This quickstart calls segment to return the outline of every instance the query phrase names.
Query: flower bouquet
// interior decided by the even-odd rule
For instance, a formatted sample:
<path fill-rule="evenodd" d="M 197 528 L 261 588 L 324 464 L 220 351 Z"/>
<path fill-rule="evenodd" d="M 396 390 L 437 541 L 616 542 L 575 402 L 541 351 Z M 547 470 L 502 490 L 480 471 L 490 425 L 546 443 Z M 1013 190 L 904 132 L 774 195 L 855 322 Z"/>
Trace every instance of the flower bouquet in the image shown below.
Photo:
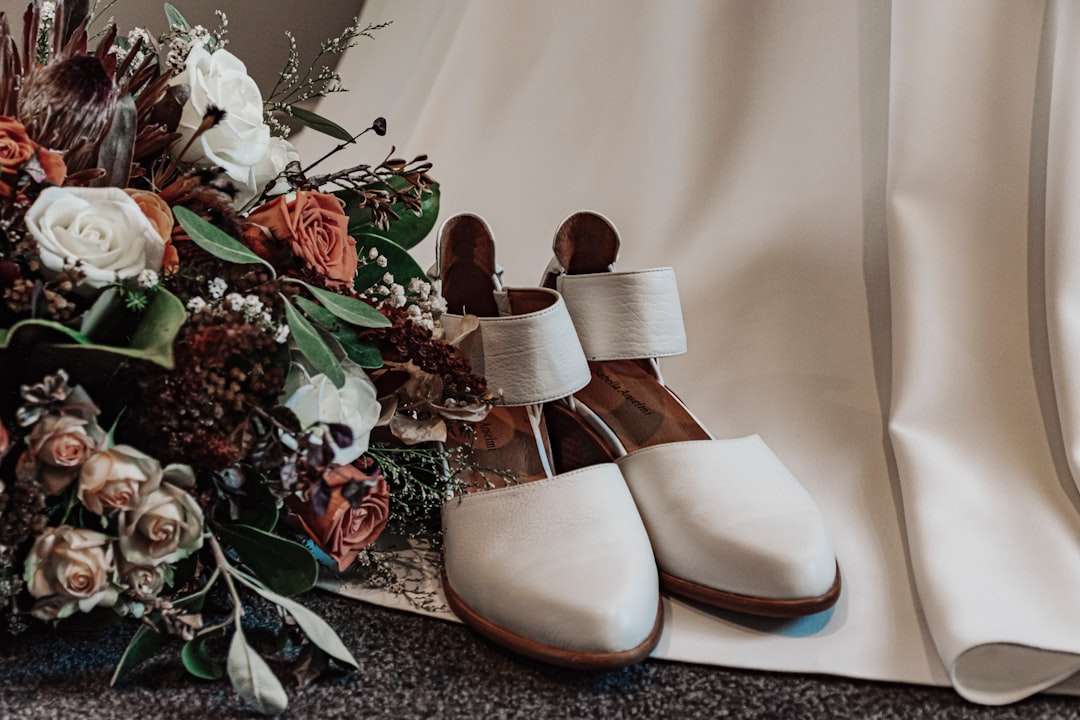
<path fill-rule="evenodd" d="M 483 382 L 440 336 L 440 300 L 408 251 L 431 230 L 440 196 L 426 157 L 397 158 L 316 175 L 327 156 L 305 166 L 286 138 L 290 121 L 330 135 L 344 146 L 365 133 L 386 134 L 382 118 L 356 135 L 296 104 L 341 89 L 337 75 L 317 63 L 379 29 L 355 25 L 324 44 L 306 73 L 293 50 L 270 97 L 264 99 L 240 60 L 225 49 L 226 17 L 216 31 L 190 25 L 176 8 L 166 4 L 167 29 L 157 37 L 141 28 L 124 35 L 98 19 L 85 0 L 32 1 L 18 24 L 0 14 L 0 605 L 0 623 L 16 633 L 35 618 L 62 627 L 133 623 L 134 634 L 112 681 L 173 642 L 186 669 L 202 679 L 227 677 L 252 707 L 273 715 L 287 704 L 282 685 L 246 637 L 242 620 L 245 603 L 268 602 L 279 606 L 304 668 L 358 665 L 329 625 L 294 598 L 315 584 L 320 560 L 341 570 L 358 560 L 378 567 L 370 545 L 388 525 L 412 529 L 430 523 L 466 457 L 440 448 L 449 424 L 482 418 L 491 401 Z"/>

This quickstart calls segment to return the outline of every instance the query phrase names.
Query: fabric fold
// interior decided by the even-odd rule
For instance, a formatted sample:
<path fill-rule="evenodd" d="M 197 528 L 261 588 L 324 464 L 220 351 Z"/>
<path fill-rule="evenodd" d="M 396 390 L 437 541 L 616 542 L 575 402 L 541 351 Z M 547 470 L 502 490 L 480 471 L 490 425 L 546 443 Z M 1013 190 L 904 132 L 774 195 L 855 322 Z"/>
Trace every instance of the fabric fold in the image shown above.
<path fill-rule="evenodd" d="M 979 2 L 916 2 L 893 5 L 888 192 L 894 351 L 893 408 L 890 427 L 898 461 L 911 560 L 921 603 L 937 648 L 957 690 L 968 699 L 985 703 L 1006 703 L 1056 684 L 1080 667 L 1080 627 L 1072 621 L 1080 591 L 1080 521 L 1058 478 L 1038 397 L 1030 343 L 1029 282 L 1042 280 L 1029 266 L 1028 193 L 1034 94 L 1044 19 L 1042 3 L 984 5 Z"/>

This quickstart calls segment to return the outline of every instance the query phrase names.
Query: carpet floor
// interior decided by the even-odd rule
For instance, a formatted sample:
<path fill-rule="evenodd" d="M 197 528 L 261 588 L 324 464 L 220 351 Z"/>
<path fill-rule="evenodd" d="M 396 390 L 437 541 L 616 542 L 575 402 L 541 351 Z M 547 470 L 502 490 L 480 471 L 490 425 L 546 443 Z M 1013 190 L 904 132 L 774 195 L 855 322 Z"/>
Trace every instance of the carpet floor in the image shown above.
<path fill-rule="evenodd" d="M 519 658 L 480 639 L 462 626 L 316 592 L 305 597 L 305 603 L 333 624 L 360 663 L 360 672 L 325 676 L 301 688 L 286 666 L 270 661 L 284 683 L 291 702 L 281 718 L 368 720 L 372 718 L 778 718 L 945 718 L 963 720 L 1080 717 L 1080 699 L 1043 695 L 1006 707 L 981 707 L 966 702 L 949 689 L 858 681 L 826 677 L 745 671 L 651 660 L 621 671 L 585 674 L 549 667 Z M 0 639 L 0 717 L 4 720 L 72 720 L 79 718 L 142 720 L 185 718 L 223 719 L 253 717 L 226 681 L 200 681 L 185 674 L 176 649 L 145 663 L 110 690 L 107 682 L 130 636 L 131 627 L 115 630 L 55 634 L 36 627 L 18 636 Z M 260 621 L 268 629 L 272 618 L 266 610 L 254 614 L 254 643 Z"/>

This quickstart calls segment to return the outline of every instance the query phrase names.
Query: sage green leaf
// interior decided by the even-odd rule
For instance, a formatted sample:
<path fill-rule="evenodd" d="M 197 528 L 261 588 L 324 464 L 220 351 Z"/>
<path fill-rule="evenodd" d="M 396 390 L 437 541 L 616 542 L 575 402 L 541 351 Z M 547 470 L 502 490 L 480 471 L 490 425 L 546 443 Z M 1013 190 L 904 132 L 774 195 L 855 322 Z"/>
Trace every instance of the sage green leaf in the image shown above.
<path fill-rule="evenodd" d="M 185 31 L 190 30 L 190 25 L 181 13 L 171 3 L 165 2 L 164 9 L 169 27 Z"/>
<path fill-rule="evenodd" d="M 285 610 L 295 619 L 297 624 L 312 642 L 330 656 L 354 669 L 359 669 L 358 663 L 329 624 L 318 615 L 300 603 L 277 594 L 266 588 L 260 587 L 256 584 L 244 582 L 254 591 Z"/>
<path fill-rule="evenodd" d="M 441 194 L 438 182 L 425 190 L 421 197 L 421 215 L 417 216 L 413 211 L 408 209 L 401 203 L 395 203 L 391 207 L 400 219 L 391 222 L 388 229 L 382 230 L 373 225 L 371 209 L 358 207 L 359 194 L 354 191 L 342 191 L 335 193 L 345 202 L 346 211 L 350 218 L 349 231 L 355 238 L 358 233 L 378 232 L 402 248 L 409 249 L 420 243 L 433 230 L 438 218 Z M 378 189 L 401 191 L 409 187 L 409 182 L 398 176 L 391 176 L 387 183 L 374 183 L 369 186 Z"/>
<path fill-rule="evenodd" d="M 156 654 L 167 642 L 170 636 L 159 629 L 153 629 L 146 625 L 142 625 L 133 635 L 118 664 L 110 681 L 110 686 L 114 686 L 122 676 Z"/>
<path fill-rule="evenodd" d="M 186 319 L 186 312 L 181 301 L 167 290 L 159 289 L 142 315 L 128 346 L 98 344 L 82 333 L 56 322 L 34 319 L 20 321 L 6 330 L 0 329 L 0 351 L 16 344 L 26 349 L 28 361 L 46 365 L 83 368 L 85 375 L 96 373 L 103 378 L 112 372 L 124 357 L 148 361 L 171 370 L 174 362 L 173 341 Z M 91 323 L 101 324 L 104 318 L 96 318 Z"/>
<path fill-rule="evenodd" d="M 376 309 L 363 301 L 353 297 L 339 294 L 316 287 L 298 280 L 322 305 L 327 310 L 340 319 L 354 326 L 371 328 L 386 327 L 391 325 L 390 321 Z"/>
<path fill-rule="evenodd" d="M 424 281 L 428 280 L 426 274 L 409 252 L 386 237 L 368 232 L 364 232 L 355 236 L 358 248 L 362 248 L 363 257 L 373 248 L 388 259 L 385 269 L 372 262 L 360 268 L 354 280 L 354 289 L 361 293 L 380 283 L 384 274 L 389 273 L 394 277 L 394 282 L 407 287 L 411 279 L 416 278 Z"/>
<path fill-rule="evenodd" d="M 317 580 L 318 568 L 316 560 L 304 546 L 290 540 L 250 526 L 230 523 L 220 523 L 215 526 L 215 531 L 219 538 L 232 548 L 241 562 L 249 568 L 258 580 L 277 593 L 288 596 L 296 595 L 311 589 Z"/>
<path fill-rule="evenodd" d="M 237 240 L 191 211 L 181 206 L 173 207 L 173 215 L 190 237 L 198 246 L 218 258 L 236 264 L 263 264 L 268 268 L 276 278 L 276 272 L 271 264 L 267 262 Z"/>
<path fill-rule="evenodd" d="M 325 329 L 331 332 L 336 332 L 341 328 L 341 324 L 334 314 L 322 306 L 304 297 L 297 296 L 293 298 L 293 302 L 314 322 Z"/>
<path fill-rule="evenodd" d="M 97 330 L 106 325 L 109 317 L 123 306 L 118 289 L 114 287 L 108 287 L 99 295 L 89 309 L 84 313 L 80 322 L 79 332 L 88 337 L 94 335 Z"/>
<path fill-rule="evenodd" d="M 352 143 L 355 139 L 353 135 L 334 122 L 318 114 L 294 105 L 291 109 L 292 116 L 308 127 L 346 143 Z"/>
<path fill-rule="evenodd" d="M 129 356 L 150 361 L 167 368 L 173 368 L 173 341 L 188 318 L 183 303 L 179 298 L 163 288 L 158 288 L 143 314 L 139 324 L 132 337 Z"/>
<path fill-rule="evenodd" d="M 287 699 L 284 689 L 265 661 L 250 647 L 240 627 L 237 627 L 232 639 L 227 659 L 227 670 L 231 683 L 236 691 L 249 705 L 265 715 L 278 715 L 287 707 Z"/>
<path fill-rule="evenodd" d="M 137 113 L 135 101 L 131 94 L 125 94 L 117 101 L 112 121 L 109 129 L 102 141 L 98 153 L 97 166 L 105 170 L 105 174 L 90 183 L 94 186 L 126 187 L 129 180 L 134 151 L 136 135 Z"/>
<path fill-rule="evenodd" d="M 91 345 L 92 341 L 83 334 L 57 322 L 37 319 L 28 319 L 16 323 L 7 329 L 0 329 L 0 349 L 6 349 L 17 337 L 25 335 L 44 334 L 58 333 L 75 342 L 82 345 Z"/>
<path fill-rule="evenodd" d="M 149 625 L 143 624 L 134 634 L 119 662 L 110 681 L 110 686 L 114 685 L 123 675 L 154 655 L 169 642 L 171 636 L 164 631 L 159 618 L 151 616 Z M 200 613 L 211 586 L 207 584 L 199 590 L 172 603 L 174 608 L 190 613 Z"/>
<path fill-rule="evenodd" d="M 344 373 L 332 350 L 316 329 L 293 305 L 283 294 L 286 317 L 292 338 L 296 346 L 311 364 L 316 372 L 325 374 L 338 388 L 343 387 L 345 380 Z"/>
<path fill-rule="evenodd" d="M 224 676 L 224 669 L 221 664 L 210 656 L 206 646 L 207 635 L 195 637 L 183 645 L 181 652 L 181 660 L 186 670 L 192 675 L 201 679 L 210 680 L 217 680 Z"/>
<path fill-rule="evenodd" d="M 382 367 L 383 359 L 380 351 L 374 343 L 360 341 L 356 338 L 355 334 L 348 329 L 344 329 L 334 335 L 348 359 L 365 369 L 376 369 Z"/>

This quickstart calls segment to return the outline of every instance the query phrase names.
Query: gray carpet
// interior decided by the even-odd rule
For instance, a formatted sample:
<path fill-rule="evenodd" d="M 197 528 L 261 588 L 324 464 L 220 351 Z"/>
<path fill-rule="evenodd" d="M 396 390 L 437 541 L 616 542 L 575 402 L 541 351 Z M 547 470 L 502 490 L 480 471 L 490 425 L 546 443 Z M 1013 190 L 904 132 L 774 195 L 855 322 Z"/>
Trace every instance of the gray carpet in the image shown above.
<path fill-rule="evenodd" d="M 820 677 L 730 670 L 715 667 L 651 661 L 616 672 L 584 674 L 548 667 L 518 658 L 475 637 L 464 627 L 315 592 L 304 601 L 335 626 L 362 666 L 358 673 L 323 677 L 314 684 L 300 689 L 284 667 L 272 661 L 290 696 L 290 706 L 282 718 L 366 720 L 372 718 L 830 718 L 954 718 L 959 719 L 1080 718 L 1080 700 L 1046 695 L 997 709 L 967 704 L 951 690 Z M 112 690 L 107 682 L 131 632 L 123 630 L 58 634 L 35 629 L 11 639 L 0 638 L 0 718 L 15 720 L 114 718 L 118 720 L 252 718 L 226 681 L 204 682 L 186 676 L 175 653 L 149 661 Z M 264 610 L 250 619 L 268 628 L 270 615 Z M 254 643 L 259 632 L 248 632 Z"/>

